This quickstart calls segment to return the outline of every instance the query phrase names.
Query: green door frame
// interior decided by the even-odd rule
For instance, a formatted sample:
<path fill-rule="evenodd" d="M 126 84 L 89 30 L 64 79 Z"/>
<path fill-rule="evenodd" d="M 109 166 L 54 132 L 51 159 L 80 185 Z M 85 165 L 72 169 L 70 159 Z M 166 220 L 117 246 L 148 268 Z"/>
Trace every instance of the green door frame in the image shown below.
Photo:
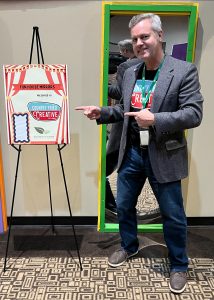
<path fill-rule="evenodd" d="M 101 106 L 107 105 L 108 85 L 109 50 L 110 19 L 110 15 L 134 15 L 138 13 L 142 13 L 151 12 L 166 16 L 176 16 L 185 15 L 189 16 L 188 31 L 188 44 L 186 61 L 194 62 L 195 47 L 198 15 L 198 3 L 190 3 L 186 4 L 179 2 L 169 3 L 165 2 L 153 3 L 126 2 L 128 3 L 109 2 L 103 1 L 103 24 L 102 47 L 102 61 L 101 66 L 102 70 L 101 91 Z M 98 216 L 98 230 L 102 232 L 119 232 L 119 225 L 115 223 L 105 223 L 105 209 L 106 169 L 106 125 L 102 125 L 100 129 L 100 137 L 101 141 L 100 150 L 99 183 Z M 161 232 L 163 227 L 162 224 L 138 224 L 138 231 L 149 232 Z"/>

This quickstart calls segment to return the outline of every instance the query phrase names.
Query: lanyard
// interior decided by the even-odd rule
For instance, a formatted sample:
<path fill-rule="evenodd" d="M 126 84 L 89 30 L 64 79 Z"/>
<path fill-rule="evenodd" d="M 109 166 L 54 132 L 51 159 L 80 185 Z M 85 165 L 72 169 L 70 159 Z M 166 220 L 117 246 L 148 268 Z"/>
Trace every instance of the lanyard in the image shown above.
<path fill-rule="evenodd" d="M 143 108 L 146 108 L 147 103 L 154 88 L 159 76 L 160 70 L 162 66 L 164 59 L 163 59 L 158 69 L 152 82 L 149 87 L 147 95 L 146 96 L 145 89 L 145 65 L 144 63 L 142 78 L 142 104 Z"/>

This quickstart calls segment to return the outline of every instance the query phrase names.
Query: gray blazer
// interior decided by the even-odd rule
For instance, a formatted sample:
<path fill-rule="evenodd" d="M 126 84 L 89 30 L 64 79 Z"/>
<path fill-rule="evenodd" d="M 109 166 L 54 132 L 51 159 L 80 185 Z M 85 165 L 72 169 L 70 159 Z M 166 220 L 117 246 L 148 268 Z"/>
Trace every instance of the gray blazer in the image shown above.
<path fill-rule="evenodd" d="M 133 66 L 140 63 L 141 60 L 137 58 L 133 58 L 133 59 L 128 60 L 120 64 L 117 69 L 116 82 L 117 83 L 108 86 L 108 96 L 116 100 L 120 100 L 121 99 L 122 87 L 122 82 L 125 70 Z"/>
<path fill-rule="evenodd" d="M 188 175 L 188 164 L 187 145 L 184 132 L 185 129 L 193 128 L 200 125 L 202 118 L 202 108 L 203 98 L 200 92 L 200 86 L 196 66 L 190 63 L 176 59 L 170 56 L 166 56 L 160 72 L 154 93 L 151 109 L 155 116 L 155 125 L 149 128 L 150 136 L 148 150 L 153 172 L 158 182 L 163 183 L 175 181 L 184 178 Z M 124 116 L 124 112 L 130 111 L 130 105 L 131 97 L 136 80 L 141 64 L 128 68 L 125 72 L 122 85 L 122 99 L 121 103 L 113 107 L 102 107 L 101 112 L 101 117 L 98 123 L 111 123 L 120 121 L 124 119 L 123 129 L 121 139 L 118 163 L 118 172 L 122 164 L 127 147 L 127 133 L 129 121 L 129 116 Z"/>
<path fill-rule="evenodd" d="M 139 63 L 142 60 L 135 58 L 128 60 L 118 66 L 116 80 L 117 81 L 115 85 L 110 85 L 108 88 L 108 95 L 112 98 L 117 99 L 115 100 L 120 100 L 122 95 L 122 84 L 124 73 L 128 68 Z M 114 153 L 115 151 L 117 152 L 119 151 L 121 135 L 122 133 L 123 121 L 112 124 L 112 125 L 109 137 L 106 151 L 106 155 Z"/>

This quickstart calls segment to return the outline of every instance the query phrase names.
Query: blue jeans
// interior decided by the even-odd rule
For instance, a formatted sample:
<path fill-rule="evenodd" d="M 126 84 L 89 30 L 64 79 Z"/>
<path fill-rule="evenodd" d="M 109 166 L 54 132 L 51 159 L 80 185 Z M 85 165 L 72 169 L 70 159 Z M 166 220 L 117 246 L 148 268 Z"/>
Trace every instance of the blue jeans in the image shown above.
<path fill-rule="evenodd" d="M 138 197 L 140 194 L 147 177 L 157 199 L 162 217 L 164 238 L 168 248 L 169 258 L 171 265 L 171 271 L 186 271 L 188 266 L 188 258 L 186 252 L 186 235 L 187 223 L 183 205 L 183 201 L 181 189 L 181 181 L 165 183 L 158 183 L 152 171 L 152 170 L 147 149 L 142 149 L 139 147 L 130 147 L 127 152 L 122 165 L 118 173 L 117 188 L 117 209 L 119 224 L 119 228 L 122 241 L 120 246 L 123 248 L 129 253 L 133 253 L 137 251 L 139 246 L 137 235 L 137 229 L 136 206 Z"/>

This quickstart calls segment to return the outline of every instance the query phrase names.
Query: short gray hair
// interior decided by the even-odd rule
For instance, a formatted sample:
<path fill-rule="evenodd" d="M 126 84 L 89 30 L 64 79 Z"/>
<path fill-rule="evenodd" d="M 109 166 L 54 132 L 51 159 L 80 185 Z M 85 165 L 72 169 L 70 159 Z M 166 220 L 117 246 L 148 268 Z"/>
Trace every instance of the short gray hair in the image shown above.
<path fill-rule="evenodd" d="M 158 15 L 151 13 L 144 13 L 146 14 L 141 14 L 133 16 L 129 23 L 129 28 L 130 30 L 137 24 L 143 20 L 147 19 L 151 19 L 152 25 L 152 29 L 157 32 L 163 31 L 162 30 L 162 25 L 160 17 Z"/>
<path fill-rule="evenodd" d="M 126 40 L 119 41 L 118 44 L 119 49 L 123 51 L 124 50 L 126 50 L 132 53 L 133 53 L 133 49 L 132 40 L 130 39 L 124 39 Z"/>

